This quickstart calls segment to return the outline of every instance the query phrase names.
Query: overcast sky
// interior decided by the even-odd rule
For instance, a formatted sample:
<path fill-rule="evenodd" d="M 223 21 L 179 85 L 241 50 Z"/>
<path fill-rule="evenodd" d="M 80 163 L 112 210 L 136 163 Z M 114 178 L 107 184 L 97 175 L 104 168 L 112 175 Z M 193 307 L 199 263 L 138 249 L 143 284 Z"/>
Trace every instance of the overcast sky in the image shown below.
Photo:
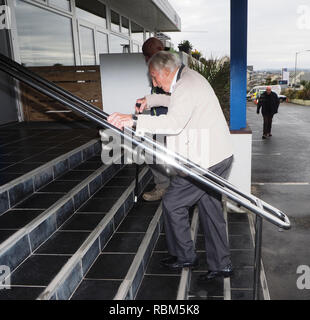
<path fill-rule="evenodd" d="M 295 53 L 299 51 L 297 68 L 310 68 L 310 52 L 302 52 L 305 50 L 310 50 L 310 0 L 249 0 L 248 31 L 248 65 L 253 65 L 255 70 L 271 68 L 294 68 L 295 64 Z M 179 43 L 183 40 L 188 40 L 192 43 L 194 48 L 201 52 L 207 58 L 211 56 L 219 57 L 225 55 L 229 55 L 230 49 L 230 0 L 168 0 L 182 19 L 182 33 L 169 33 L 176 48 Z"/>

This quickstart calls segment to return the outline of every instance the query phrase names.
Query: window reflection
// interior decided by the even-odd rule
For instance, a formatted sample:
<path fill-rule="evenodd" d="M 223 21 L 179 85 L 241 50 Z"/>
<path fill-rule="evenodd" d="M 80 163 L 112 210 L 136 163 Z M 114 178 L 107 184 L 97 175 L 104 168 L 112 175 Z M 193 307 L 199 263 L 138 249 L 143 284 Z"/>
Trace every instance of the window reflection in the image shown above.
<path fill-rule="evenodd" d="M 26 3 L 20 0 L 16 0 L 16 15 L 17 31 L 19 40 L 20 52 L 22 63 L 28 66 L 49 66 L 57 64 L 66 65 L 74 65 L 75 63 L 73 45 L 71 19 L 37 7 Z"/>
<path fill-rule="evenodd" d="M 55 6 L 59 8 L 63 9 L 67 11 L 71 11 L 71 7 L 70 2 L 69 0 L 49 0 L 49 5 Z"/>
<path fill-rule="evenodd" d="M 110 53 L 125 53 L 129 51 L 129 40 L 127 40 L 117 36 L 111 34 L 110 37 Z"/>
<path fill-rule="evenodd" d="M 76 0 L 76 9 L 77 17 L 91 22 L 105 28 L 107 27 L 106 12 L 106 6 L 98 1 L 94 0 Z"/>
<path fill-rule="evenodd" d="M 129 20 L 127 18 L 123 17 L 122 18 L 122 25 L 121 32 L 127 35 L 129 35 Z"/>
<path fill-rule="evenodd" d="M 132 39 L 137 41 L 141 43 L 145 42 L 144 41 L 144 29 L 140 26 L 137 24 L 133 22 L 131 22 L 131 25 Z"/>
<path fill-rule="evenodd" d="M 120 15 L 112 10 L 111 11 L 111 30 L 113 31 L 120 32 Z"/>
<path fill-rule="evenodd" d="M 83 65 L 95 65 L 96 63 L 95 54 L 94 33 L 92 29 L 82 26 L 80 26 L 81 51 L 82 61 Z"/>
<path fill-rule="evenodd" d="M 138 53 L 139 51 L 139 45 L 135 44 L 133 44 L 132 49 L 133 47 L 132 51 L 133 49 L 133 53 Z"/>

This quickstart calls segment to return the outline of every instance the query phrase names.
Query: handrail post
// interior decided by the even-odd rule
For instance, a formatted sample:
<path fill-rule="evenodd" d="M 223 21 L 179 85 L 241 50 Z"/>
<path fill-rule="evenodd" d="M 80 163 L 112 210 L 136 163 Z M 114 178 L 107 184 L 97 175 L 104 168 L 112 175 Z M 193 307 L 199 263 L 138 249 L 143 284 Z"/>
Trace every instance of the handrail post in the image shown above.
<path fill-rule="evenodd" d="M 255 246 L 254 267 L 254 274 L 253 295 L 253 299 L 255 300 L 259 300 L 259 293 L 260 285 L 259 287 L 260 281 L 261 267 L 261 263 L 262 243 L 262 231 L 263 221 L 262 217 L 258 216 L 256 216 L 255 229 Z"/>
<path fill-rule="evenodd" d="M 134 202 L 136 205 L 138 201 L 139 187 L 139 165 L 138 162 L 135 166 L 135 183 L 134 198 Z"/>

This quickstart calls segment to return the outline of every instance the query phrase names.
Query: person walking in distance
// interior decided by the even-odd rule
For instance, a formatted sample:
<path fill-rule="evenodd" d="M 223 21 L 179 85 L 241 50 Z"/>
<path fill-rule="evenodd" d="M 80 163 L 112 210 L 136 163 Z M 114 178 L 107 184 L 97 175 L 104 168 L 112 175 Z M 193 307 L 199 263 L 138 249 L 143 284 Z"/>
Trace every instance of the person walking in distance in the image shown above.
<path fill-rule="evenodd" d="M 272 91 L 272 87 L 268 86 L 265 91 L 259 98 L 257 106 L 257 114 L 259 114 L 260 109 L 262 109 L 263 121 L 263 132 L 262 139 L 267 139 L 267 138 L 272 136 L 271 132 L 273 117 L 278 111 L 279 103 L 279 99 L 276 93 Z"/>

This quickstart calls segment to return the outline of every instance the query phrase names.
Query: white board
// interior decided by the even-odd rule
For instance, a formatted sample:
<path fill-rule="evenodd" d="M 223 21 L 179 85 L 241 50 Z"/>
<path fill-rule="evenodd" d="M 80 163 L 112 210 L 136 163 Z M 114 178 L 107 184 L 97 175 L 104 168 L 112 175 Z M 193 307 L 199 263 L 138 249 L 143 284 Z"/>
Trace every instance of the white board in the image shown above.
<path fill-rule="evenodd" d="M 137 99 L 151 93 L 151 87 L 148 73 L 148 69 L 143 54 L 139 53 L 131 53 L 129 54 L 100 54 L 100 65 L 103 105 L 103 109 L 106 113 L 110 114 L 114 112 L 119 112 L 127 114 L 135 113 L 135 104 Z"/>

